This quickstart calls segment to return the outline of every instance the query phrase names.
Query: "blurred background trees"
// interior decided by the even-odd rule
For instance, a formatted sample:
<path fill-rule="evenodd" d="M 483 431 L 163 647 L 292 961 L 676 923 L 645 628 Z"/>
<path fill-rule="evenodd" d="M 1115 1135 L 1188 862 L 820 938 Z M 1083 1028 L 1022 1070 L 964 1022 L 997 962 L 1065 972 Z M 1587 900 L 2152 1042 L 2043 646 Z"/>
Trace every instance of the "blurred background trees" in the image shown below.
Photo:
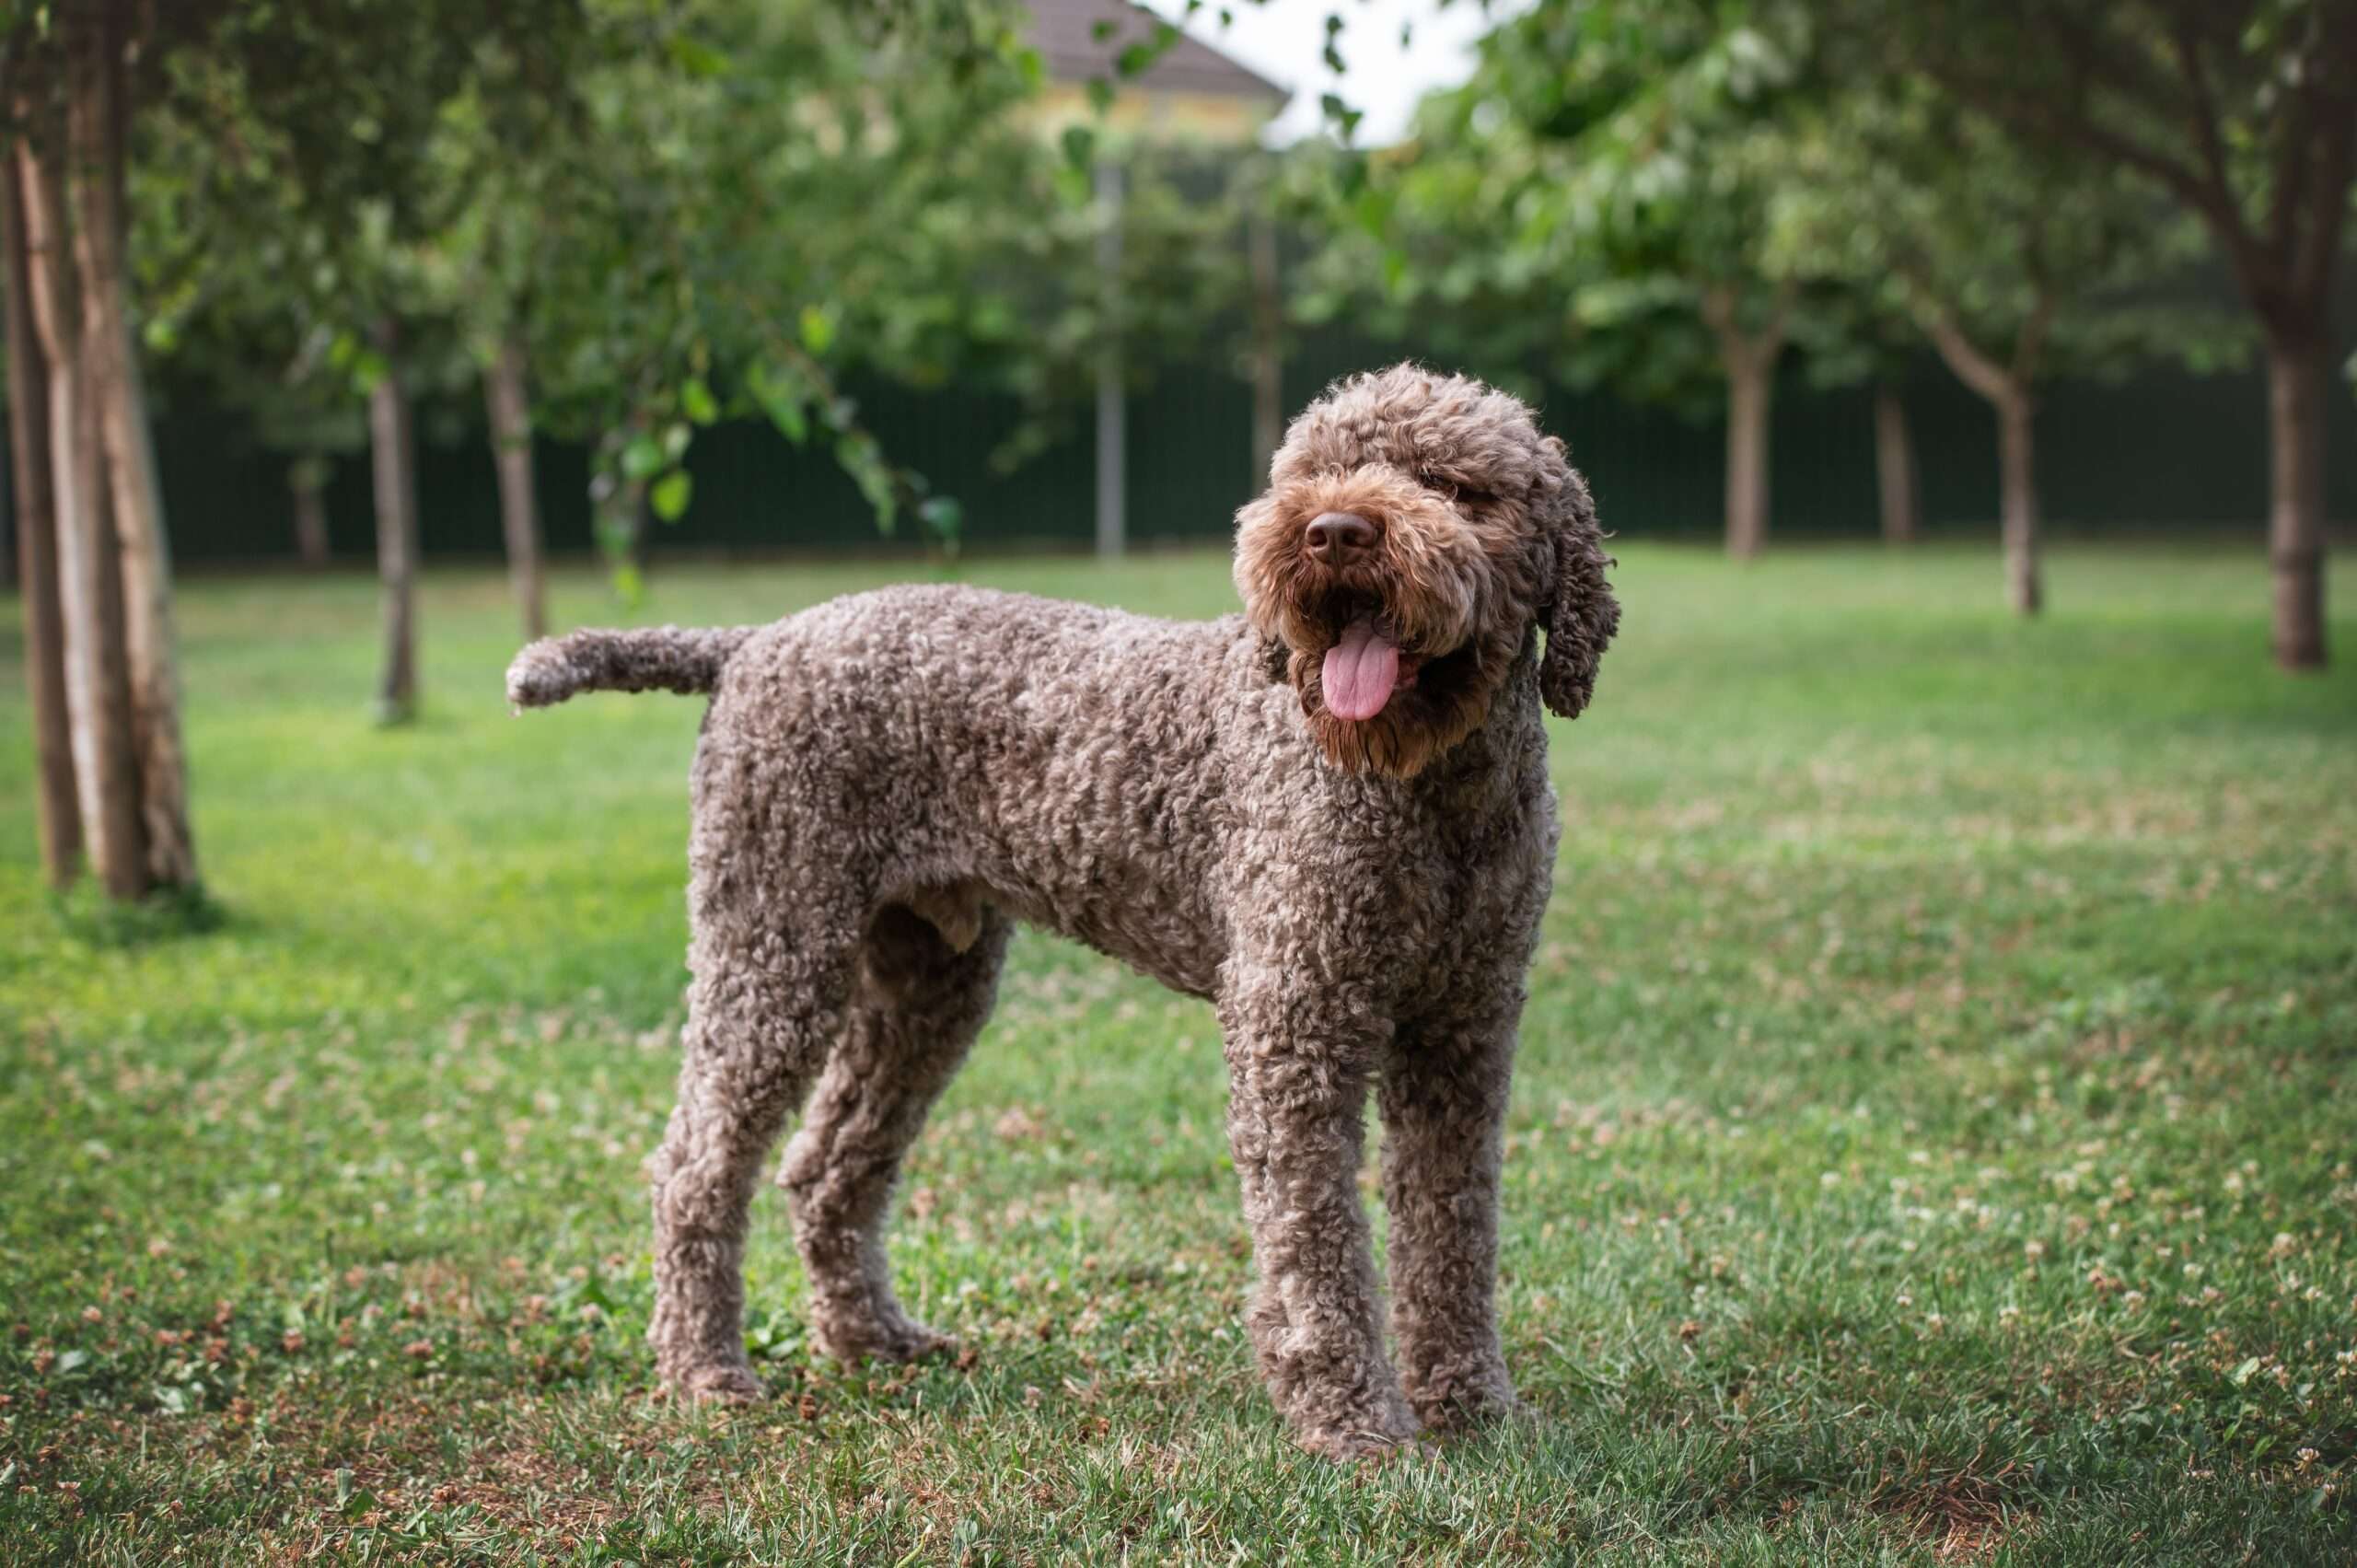
<path fill-rule="evenodd" d="M 2045 597 L 2038 563 L 2040 506 L 2035 456 L 2035 412 L 2040 386 L 2051 377 L 2123 375 L 2139 365 L 2173 357 L 2199 369 L 2232 357 L 2237 343 L 2222 313 L 2171 293 L 2200 261 L 2200 238 L 2189 219 L 2127 171 L 2082 155 L 2015 145 L 1993 122 L 1917 80 L 1852 87 L 1826 97 L 1794 128 L 1769 246 L 1851 294 L 1874 321 L 1894 318 L 1910 324 L 1956 378 L 1990 403 L 1997 423 L 2000 530 L 2009 604 L 2022 614 L 2037 613 Z"/>
<path fill-rule="evenodd" d="M 2042 520 L 2228 518 L 2266 505 L 2274 653 L 2286 668 L 2321 664 L 2328 452 L 2351 407 L 2329 372 L 2347 357 L 2345 225 L 2357 152 L 2357 0 L 2049 0 L 1998 10 L 1944 0 L 1543 0 L 1501 12 L 1462 84 L 1434 93 L 1397 144 L 1357 145 L 1347 13 L 1328 23 L 1327 134 L 1283 144 L 1265 134 L 1287 92 L 1222 52 L 1213 8 L 1176 1 L 1161 17 L 1116 1 L 335 0 L 6 6 L 11 485 L 51 880 L 68 884 L 84 858 L 120 897 L 196 884 L 171 645 L 169 535 L 208 559 L 278 552 L 317 568 L 369 534 L 382 587 L 381 718 L 415 712 L 420 562 L 477 547 L 505 555 L 521 633 L 547 630 L 546 559 L 595 544 L 628 599 L 668 539 L 839 547 L 879 533 L 948 558 L 968 540 L 1215 537 L 1262 471 L 1283 413 L 1327 375 L 1394 354 L 1449 360 L 1547 401 L 1624 531 L 1708 518 L 1738 559 L 1832 526 L 1829 494 L 1889 540 L 1991 517 L 2008 603 L 2038 610 Z M 2154 440 L 2138 422 L 2256 344 L 2267 362 L 2265 463 L 2227 428 Z M 2108 407 L 2114 444 L 2037 441 L 2059 397 L 2078 426 Z"/>
<path fill-rule="evenodd" d="M 2333 316 L 2357 157 L 2357 4 L 2342 0 L 2059 0 L 1996 8 L 1962 0 L 1828 0 L 1829 36 L 1840 40 L 1843 68 L 1870 76 L 1915 75 L 1993 118 L 2019 148 L 2043 156 L 2084 157 L 2141 179 L 2206 225 L 2257 326 L 2267 354 L 2270 453 L 2269 532 L 2275 659 L 2286 668 L 2320 667 L 2325 662 L 2326 399 L 2337 343 Z"/>

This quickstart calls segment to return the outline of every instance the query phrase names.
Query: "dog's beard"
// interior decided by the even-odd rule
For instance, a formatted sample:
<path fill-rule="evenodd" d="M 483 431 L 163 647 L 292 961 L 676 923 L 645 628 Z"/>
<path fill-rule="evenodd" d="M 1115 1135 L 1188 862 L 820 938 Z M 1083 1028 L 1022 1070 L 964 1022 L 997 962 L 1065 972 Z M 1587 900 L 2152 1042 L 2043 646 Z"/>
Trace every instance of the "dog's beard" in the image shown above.
<path fill-rule="evenodd" d="M 1397 629 L 1404 618 L 1379 594 L 1336 589 L 1288 604 L 1286 676 L 1299 694 L 1310 736 L 1331 762 L 1348 771 L 1411 778 L 1481 726 L 1488 717 L 1491 701 L 1523 642 L 1520 626 L 1505 618 L 1477 627 L 1468 639 L 1439 652 L 1429 651 Z"/>

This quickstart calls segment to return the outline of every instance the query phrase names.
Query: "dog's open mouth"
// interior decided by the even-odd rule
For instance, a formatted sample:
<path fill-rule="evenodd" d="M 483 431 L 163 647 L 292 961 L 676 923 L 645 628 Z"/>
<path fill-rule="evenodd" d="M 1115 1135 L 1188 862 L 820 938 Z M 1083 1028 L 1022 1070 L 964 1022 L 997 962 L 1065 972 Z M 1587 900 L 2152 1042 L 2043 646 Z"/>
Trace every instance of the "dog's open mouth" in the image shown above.
<path fill-rule="evenodd" d="M 1353 722 L 1370 720 L 1382 713 L 1397 692 L 1415 685 L 1422 658 L 1402 648 L 1400 639 L 1376 605 L 1353 599 L 1338 605 L 1334 620 L 1340 628 L 1336 640 L 1324 653 L 1320 681 L 1325 706 L 1335 717 Z"/>

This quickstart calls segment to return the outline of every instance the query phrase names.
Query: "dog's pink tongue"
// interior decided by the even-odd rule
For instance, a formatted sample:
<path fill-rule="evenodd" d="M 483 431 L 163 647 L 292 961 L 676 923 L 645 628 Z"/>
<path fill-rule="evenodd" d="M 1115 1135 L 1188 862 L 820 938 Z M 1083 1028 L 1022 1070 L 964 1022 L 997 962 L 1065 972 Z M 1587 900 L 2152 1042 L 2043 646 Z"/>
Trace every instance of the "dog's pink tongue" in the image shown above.
<path fill-rule="evenodd" d="M 1325 656 L 1321 683 L 1327 708 L 1337 716 L 1351 722 L 1370 719 L 1381 712 L 1395 690 L 1399 660 L 1399 646 L 1378 631 L 1370 618 L 1353 621 Z"/>

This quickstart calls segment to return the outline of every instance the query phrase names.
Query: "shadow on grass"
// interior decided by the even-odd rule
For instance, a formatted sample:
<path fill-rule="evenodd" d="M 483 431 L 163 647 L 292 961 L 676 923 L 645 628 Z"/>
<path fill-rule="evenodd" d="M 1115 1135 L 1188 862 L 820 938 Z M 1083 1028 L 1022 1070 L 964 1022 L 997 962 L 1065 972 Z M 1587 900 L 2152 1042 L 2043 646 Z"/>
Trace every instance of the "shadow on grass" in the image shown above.
<path fill-rule="evenodd" d="M 69 891 L 49 897 L 52 916 L 63 930 L 75 939 L 99 948 L 140 949 L 189 938 L 214 935 L 230 927 L 235 920 L 227 907 L 198 888 L 168 889 L 128 901 L 111 898 L 87 877 Z"/>

